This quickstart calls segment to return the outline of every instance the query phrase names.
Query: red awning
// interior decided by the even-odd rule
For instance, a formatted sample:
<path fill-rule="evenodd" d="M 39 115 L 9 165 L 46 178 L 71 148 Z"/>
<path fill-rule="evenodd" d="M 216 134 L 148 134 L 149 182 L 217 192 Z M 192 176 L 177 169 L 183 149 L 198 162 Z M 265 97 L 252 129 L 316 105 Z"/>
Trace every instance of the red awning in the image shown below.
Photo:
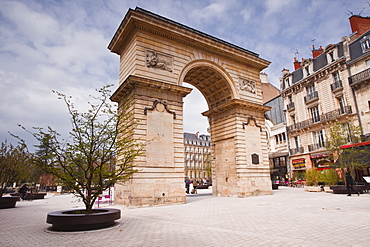
<path fill-rule="evenodd" d="M 343 149 L 355 147 L 370 145 L 370 141 L 365 141 L 367 142 L 356 143 L 354 144 L 344 145 L 339 148 Z"/>

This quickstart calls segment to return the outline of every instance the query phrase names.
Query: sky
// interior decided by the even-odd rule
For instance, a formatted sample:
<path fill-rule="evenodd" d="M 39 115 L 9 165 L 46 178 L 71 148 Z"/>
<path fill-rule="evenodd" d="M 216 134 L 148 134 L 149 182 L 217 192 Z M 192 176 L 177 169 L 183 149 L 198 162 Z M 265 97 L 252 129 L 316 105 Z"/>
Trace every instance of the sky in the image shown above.
<path fill-rule="evenodd" d="M 16 142 L 9 132 L 19 136 L 30 146 L 37 144 L 33 137 L 17 126 L 21 124 L 28 129 L 50 126 L 65 136 L 70 131 L 71 125 L 66 106 L 52 91 L 54 90 L 71 96 L 78 110 L 82 111 L 86 110 L 90 95 L 96 95 L 95 91 L 105 85 L 114 84 L 113 91 L 118 87 L 119 57 L 106 48 L 128 10 L 139 7 L 259 54 L 260 57 L 271 62 L 270 66 L 262 72 L 268 73 L 269 82 L 278 87 L 282 69 L 286 68 L 293 72 L 293 58 L 310 58 L 312 44 L 316 47 L 339 43 L 342 37 L 350 35 L 351 31 L 348 19 L 352 13 L 370 17 L 370 9 L 368 0 L 181 0 L 21 0 L 0 0 L 0 141 Z M 209 109 L 202 95 L 195 88 L 192 93 L 185 98 L 184 113 L 184 131 L 194 133 L 198 131 L 202 134 L 207 134 L 208 120 L 200 114 Z"/>

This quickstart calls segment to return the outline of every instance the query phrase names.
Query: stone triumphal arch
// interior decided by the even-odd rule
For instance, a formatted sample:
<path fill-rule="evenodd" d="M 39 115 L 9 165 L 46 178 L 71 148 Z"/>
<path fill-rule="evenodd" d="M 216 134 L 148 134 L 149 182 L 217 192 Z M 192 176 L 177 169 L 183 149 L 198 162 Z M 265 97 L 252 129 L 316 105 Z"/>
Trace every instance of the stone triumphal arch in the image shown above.
<path fill-rule="evenodd" d="M 260 58 L 258 54 L 226 42 L 140 8 L 128 11 L 107 48 L 120 56 L 119 87 L 111 97 L 119 105 L 129 97 L 135 99 L 131 110 L 134 119 L 140 120 L 133 132 L 134 137 L 148 142 L 144 152 L 135 162 L 139 171 L 127 183 L 115 185 L 115 202 L 131 206 L 177 203 L 185 203 L 184 174 L 183 113 L 183 99 L 192 90 L 182 86 L 183 82 L 191 83 L 203 94 L 208 104 L 209 110 L 203 113 L 209 119 L 213 158 L 213 195 L 220 196 L 242 197 L 271 194 L 271 184 L 268 161 L 266 136 L 264 128 L 264 114 L 269 108 L 262 105 L 262 94 L 259 76 L 261 71 L 269 65 L 268 61 Z"/>

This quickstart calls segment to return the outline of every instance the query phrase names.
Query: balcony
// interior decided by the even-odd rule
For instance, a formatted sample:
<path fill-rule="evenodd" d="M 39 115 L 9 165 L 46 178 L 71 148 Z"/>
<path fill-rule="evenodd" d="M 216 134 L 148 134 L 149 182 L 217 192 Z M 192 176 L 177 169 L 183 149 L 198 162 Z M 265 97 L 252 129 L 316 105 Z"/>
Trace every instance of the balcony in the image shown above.
<path fill-rule="evenodd" d="M 294 102 L 291 102 L 287 104 L 287 109 L 288 111 L 296 109 L 295 108 Z"/>
<path fill-rule="evenodd" d="M 304 147 L 297 147 L 299 148 L 294 148 L 290 149 L 290 154 L 293 155 L 300 153 L 304 153 Z"/>
<path fill-rule="evenodd" d="M 367 69 L 356 74 L 348 78 L 350 86 L 353 86 L 359 83 L 370 79 L 370 68 Z"/>
<path fill-rule="evenodd" d="M 351 106 L 345 106 L 345 107 L 334 110 L 327 113 L 322 114 L 317 118 L 313 119 L 311 118 L 307 120 L 299 122 L 289 126 L 287 126 L 287 132 L 291 132 L 306 128 L 307 128 L 318 123 L 324 123 L 329 121 L 334 120 L 342 116 L 346 116 L 347 115 L 352 114 Z"/>
<path fill-rule="evenodd" d="M 331 87 L 331 91 L 334 92 L 338 90 L 343 88 L 343 85 L 341 80 L 338 80 L 336 81 L 330 85 Z"/>
<path fill-rule="evenodd" d="M 308 148 L 309 152 L 310 152 L 320 149 L 325 148 L 325 143 L 323 142 L 321 143 L 317 143 L 309 145 L 308 144 Z"/>
<path fill-rule="evenodd" d="M 311 93 L 304 97 L 305 104 L 306 103 L 308 103 L 315 100 L 318 100 L 318 93 L 317 91 L 313 91 L 315 92 Z"/>

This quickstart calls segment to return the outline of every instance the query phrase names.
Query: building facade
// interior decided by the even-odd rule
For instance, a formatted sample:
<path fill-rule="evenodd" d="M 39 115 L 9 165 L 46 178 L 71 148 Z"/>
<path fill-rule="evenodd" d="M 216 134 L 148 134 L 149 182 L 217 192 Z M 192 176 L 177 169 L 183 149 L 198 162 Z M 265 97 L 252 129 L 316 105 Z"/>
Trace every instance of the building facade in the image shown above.
<path fill-rule="evenodd" d="M 361 128 L 362 135 L 365 140 L 369 140 L 370 136 L 370 29 L 370 18 L 365 18 L 358 16 L 353 16 L 350 18 L 353 34 L 350 38 L 349 50 L 350 56 L 348 63 L 350 76 L 348 79 L 354 95 L 358 117 L 359 124 Z"/>
<path fill-rule="evenodd" d="M 311 167 L 319 170 L 329 168 L 334 161 L 330 158 L 331 154 L 325 149 L 326 135 L 329 127 L 333 124 L 345 124 L 351 122 L 357 125 L 370 120 L 366 118 L 366 108 L 369 112 L 369 93 L 368 84 L 362 76 L 355 74 L 366 73 L 366 62 L 369 58 L 366 52 L 356 55 L 363 57 L 362 62 L 354 57 L 353 51 L 358 51 L 358 45 L 353 42 L 360 42 L 366 34 L 358 35 L 359 29 L 352 29 L 353 34 L 348 37 L 343 37 L 338 44 L 330 44 L 323 48 L 312 47 L 312 58 L 298 60 L 294 57 L 294 72 L 283 69 L 280 82 L 287 124 L 287 137 L 289 146 L 291 174 L 293 178 L 299 179 L 303 177 L 303 172 Z M 354 34 L 359 38 L 353 41 Z M 359 20 L 353 18 L 350 22 Z M 360 108 L 364 112 L 362 115 Z"/>
<path fill-rule="evenodd" d="M 203 135 L 205 134 L 199 135 L 198 131 L 196 134 L 184 132 L 184 147 L 185 177 L 191 179 L 197 179 L 206 181 L 207 180 L 211 180 L 212 176 L 211 149 L 211 140 L 209 135 Z"/>
<path fill-rule="evenodd" d="M 266 113 L 266 119 L 265 123 L 268 139 L 269 160 L 270 168 L 271 179 L 273 184 L 278 184 L 282 185 L 286 183 L 289 179 L 290 170 L 288 164 L 289 159 L 288 144 L 286 134 L 286 123 L 284 113 L 283 101 L 280 95 L 263 104 L 272 108 Z"/>

